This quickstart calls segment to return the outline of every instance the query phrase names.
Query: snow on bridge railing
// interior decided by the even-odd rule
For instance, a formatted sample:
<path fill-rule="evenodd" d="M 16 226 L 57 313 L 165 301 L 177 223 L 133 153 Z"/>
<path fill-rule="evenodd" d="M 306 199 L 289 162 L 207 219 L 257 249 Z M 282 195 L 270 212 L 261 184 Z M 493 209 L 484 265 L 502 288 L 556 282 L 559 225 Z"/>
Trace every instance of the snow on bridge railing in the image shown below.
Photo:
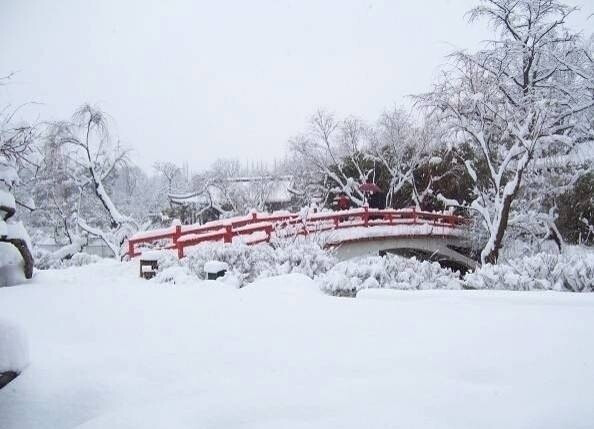
<path fill-rule="evenodd" d="M 231 243 L 235 237 L 241 237 L 246 244 L 255 244 L 269 241 L 274 233 L 281 236 L 302 235 L 347 228 L 399 225 L 418 225 L 422 224 L 450 228 L 457 228 L 466 223 L 466 218 L 448 213 L 418 211 L 414 209 L 372 209 L 364 207 L 344 211 L 311 213 L 306 216 L 296 213 L 287 212 L 263 213 L 252 212 L 248 215 L 214 221 L 201 225 L 177 225 L 166 228 L 138 233 L 128 239 L 128 249 L 127 256 L 134 257 L 141 254 L 137 246 L 143 244 L 155 244 L 160 241 L 167 241 L 161 245 L 164 249 L 176 249 L 179 259 L 184 256 L 185 248 L 204 242 L 218 242 Z"/>

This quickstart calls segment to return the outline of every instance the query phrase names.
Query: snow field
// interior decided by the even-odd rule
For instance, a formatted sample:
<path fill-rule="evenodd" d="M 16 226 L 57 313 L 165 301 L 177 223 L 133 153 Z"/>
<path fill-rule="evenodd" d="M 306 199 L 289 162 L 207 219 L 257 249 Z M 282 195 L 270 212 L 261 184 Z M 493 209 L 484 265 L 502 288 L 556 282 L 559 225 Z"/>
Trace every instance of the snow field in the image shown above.
<path fill-rule="evenodd" d="M 404 427 L 427 428 L 588 428 L 594 420 L 591 398 L 594 394 L 594 367 L 590 358 L 594 350 L 590 327 L 594 321 L 594 295 L 539 292 L 440 290 L 422 291 L 362 290 L 356 299 L 338 298 L 322 294 L 314 281 L 298 273 L 261 280 L 239 289 L 221 287 L 221 282 L 201 282 L 173 287 L 138 279 L 137 264 L 105 261 L 92 265 L 38 273 L 30 285 L 0 289 L 0 313 L 6 319 L 25 328 L 30 338 L 30 366 L 0 393 L 0 428 L 248 428 Z"/>

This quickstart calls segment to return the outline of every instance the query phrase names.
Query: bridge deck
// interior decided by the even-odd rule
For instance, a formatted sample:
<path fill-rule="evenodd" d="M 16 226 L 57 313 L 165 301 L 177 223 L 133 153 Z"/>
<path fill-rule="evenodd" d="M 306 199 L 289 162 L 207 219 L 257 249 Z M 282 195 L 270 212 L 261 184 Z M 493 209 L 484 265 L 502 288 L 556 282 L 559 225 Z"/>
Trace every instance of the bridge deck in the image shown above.
<path fill-rule="evenodd" d="M 464 235 L 465 218 L 442 212 L 425 212 L 412 209 L 391 209 L 381 210 L 364 207 L 345 211 L 314 213 L 293 213 L 289 212 L 263 213 L 252 212 L 249 215 L 211 222 L 201 225 L 178 225 L 167 228 L 139 233 L 128 239 L 128 257 L 140 256 L 139 246 L 148 245 L 177 250 L 178 257 L 183 258 L 186 248 L 205 242 L 221 242 L 228 243 L 240 241 L 250 245 L 269 241 L 274 237 L 288 237 L 298 235 L 322 234 L 328 245 L 335 245 L 358 238 L 380 238 L 402 236 L 432 236 L 439 237 Z"/>

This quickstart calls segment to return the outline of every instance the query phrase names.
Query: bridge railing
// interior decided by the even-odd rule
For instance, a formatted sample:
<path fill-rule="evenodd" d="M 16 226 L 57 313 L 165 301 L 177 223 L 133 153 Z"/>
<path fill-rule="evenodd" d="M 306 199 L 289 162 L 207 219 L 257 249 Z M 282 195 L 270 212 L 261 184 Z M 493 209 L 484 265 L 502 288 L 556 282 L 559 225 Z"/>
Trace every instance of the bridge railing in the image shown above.
<path fill-rule="evenodd" d="M 269 214 L 253 212 L 245 216 L 210 222 L 203 225 L 174 226 L 166 228 L 137 234 L 129 238 L 127 256 L 132 257 L 140 255 L 139 245 L 161 243 L 163 248 L 176 250 L 179 258 L 184 256 L 186 248 L 205 242 L 217 242 L 231 243 L 238 236 L 247 244 L 255 244 L 269 241 L 274 233 L 280 236 L 299 235 L 306 235 L 314 233 L 346 228 L 398 225 L 416 225 L 425 224 L 447 228 L 458 228 L 466 222 L 465 218 L 447 213 L 425 212 L 414 209 L 387 209 L 381 210 L 364 207 L 355 209 L 333 212 L 311 213 L 305 217 L 295 213 L 286 212 Z"/>

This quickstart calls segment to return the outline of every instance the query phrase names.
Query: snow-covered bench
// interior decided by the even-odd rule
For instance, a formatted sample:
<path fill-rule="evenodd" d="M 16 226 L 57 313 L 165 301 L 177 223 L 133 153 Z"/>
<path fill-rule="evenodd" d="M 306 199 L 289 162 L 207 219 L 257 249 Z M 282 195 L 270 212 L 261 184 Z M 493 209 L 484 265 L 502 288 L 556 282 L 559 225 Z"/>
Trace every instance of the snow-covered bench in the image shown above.
<path fill-rule="evenodd" d="M 220 277 L 223 277 L 229 268 L 228 264 L 224 262 L 212 260 L 204 263 L 204 271 L 208 280 L 215 280 Z"/>
<path fill-rule="evenodd" d="M 150 279 L 154 277 L 158 269 L 158 261 L 163 252 L 159 251 L 146 251 L 141 254 L 139 261 L 140 275 L 141 278 Z"/>

